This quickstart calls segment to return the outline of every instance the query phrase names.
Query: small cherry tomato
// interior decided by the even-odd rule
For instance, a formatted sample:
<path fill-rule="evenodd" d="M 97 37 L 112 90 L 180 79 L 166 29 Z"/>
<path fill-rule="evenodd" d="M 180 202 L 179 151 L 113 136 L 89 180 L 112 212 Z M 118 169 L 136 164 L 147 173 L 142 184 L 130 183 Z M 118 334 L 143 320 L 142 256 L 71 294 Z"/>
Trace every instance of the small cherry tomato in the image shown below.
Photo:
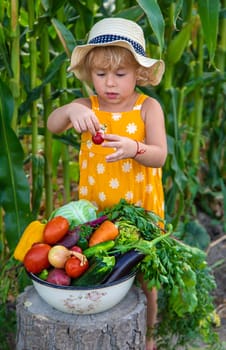
<path fill-rule="evenodd" d="M 26 254 L 23 262 L 26 269 L 28 271 L 36 274 L 41 272 L 41 271 L 50 267 L 50 264 L 48 259 L 48 255 L 49 251 L 51 248 L 51 246 L 45 243 L 36 243 L 36 244 L 32 246 Z"/>
<path fill-rule="evenodd" d="M 70 224 L 69 223 L 69 222 L 65 217 L 61 216 L 55 216 L 57 217 L 53 217 L 50 221 L 48 221 L 45 227 L 43 232 L 43 236 L 44 242 L 52 245 L 56 243 L 64 237 L 69 229 Z"/>
<path fill-rule="evenodd" d="M 65 270 L 68 276 L 72 278 L 76 278 L 80 276 L 88 269 L 89 265 L 89 263 L 87 259 L 83 265 L 81 265 L 81 262 L 77 257 L 73 256 L 66 261 L 65 268 Z"/>
<path fill-rule="evenodd" d="M 73 246 L 69 249 L 76 252 L 82 253 L 82 248 L 76 245 L 74 246 Z"/>
<path fill-rule="evenodd" d="M 103 143 L 104 139 L 103 137 L 103 133 L 99 132 L 97 132 L 93 137 L 92 135 L 92 140 L 94 144 L 98 145 L 102 143 Z"/>

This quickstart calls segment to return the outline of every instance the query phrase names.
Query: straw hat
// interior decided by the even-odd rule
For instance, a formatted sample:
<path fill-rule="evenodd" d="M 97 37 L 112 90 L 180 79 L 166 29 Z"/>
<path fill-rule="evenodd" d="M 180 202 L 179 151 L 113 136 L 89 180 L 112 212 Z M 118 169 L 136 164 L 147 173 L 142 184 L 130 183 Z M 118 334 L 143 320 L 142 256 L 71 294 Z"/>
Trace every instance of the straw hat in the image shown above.
<path fill-rule="evenodd" d="M 142 28 L 134 22 L 123 18 L 106 18 L 96 23 L 92 28 L 89 34 L 87 44 L 83 45 L 79 45 L 74 48 L 71 58 L 71 64 L 68 71 L 73 71 L 75 75 L 78 79 L 83 80 L 83 71 L 82 67 L 85 56 L 95 47 L 102 46 L 119 46 L 128 49 L 133 55 L 136 61 L 143 67 L 147 68 L 149 80 L 148 83 L 152 85 L 156 85 L 160 83 L 165 68 L 164 61 L 146 57 L 145 52 L 145 41 Z"/>

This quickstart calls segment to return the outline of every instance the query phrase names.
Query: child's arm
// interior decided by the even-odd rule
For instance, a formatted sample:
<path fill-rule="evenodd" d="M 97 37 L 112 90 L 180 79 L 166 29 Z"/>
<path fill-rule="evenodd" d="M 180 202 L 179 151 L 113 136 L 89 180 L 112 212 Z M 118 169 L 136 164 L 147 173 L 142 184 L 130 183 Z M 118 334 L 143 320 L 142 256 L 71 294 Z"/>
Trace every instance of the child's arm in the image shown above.
<path fill-rule="evenodd" d="M 90 131 L 93 135 L 100 129 L 100 125 L 98 120 L 96 116 L 93 112 L 90 107 L 90 103 L 89 99 L 79 99 L 56 109 L 51 113 L 48 119 L 47 126 L 49 130 L 53 133 L 60 133 L 72 127 L 79 133 L 87 131 Z"/>
<path fill-rule="evenodd" d="M 167 140 L 165 127 L 164 116 L 161 106 L 157 100 L 150 97 L 144 101 L 142 109 L 142 114 L 145 124 L 146 135 L 145 144 L 139 143 L 139 149 L 143 148 L 147 151 L 142 154 L 138 154 L 135 158 L 136 160 L 144 165 L 154 167 L 161 167 L 164 165 L 167 155 Z"/>

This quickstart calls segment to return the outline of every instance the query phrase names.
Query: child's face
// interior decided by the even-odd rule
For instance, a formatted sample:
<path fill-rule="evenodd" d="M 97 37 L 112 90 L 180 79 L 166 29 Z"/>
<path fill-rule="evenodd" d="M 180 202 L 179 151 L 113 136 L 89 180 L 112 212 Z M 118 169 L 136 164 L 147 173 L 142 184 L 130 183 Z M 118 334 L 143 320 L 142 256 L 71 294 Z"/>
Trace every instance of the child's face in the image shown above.
<path fill-rule="evenodd" d="M 99 67 L 95 67 L 91 70 L 91 74 L 92 80 L 95 90 L 99 97 L 103 99 L 105 103 L 110 105 L 114 104 L 119 104 L 130 98 L 134 94 L 134 90 L 136 85 L 136 70 L 134 66 L 123 66 L 116 68 L 112 69 L 108 68 L 103 68 Z"/>
<path fill-rule="evenodd" d="M 94 86 L 95 90 L 99 97 L 105 105 L 105 107 L 110 108 L 115 105 L 120 109 L 120 103 L 124 104 L 125 102 L 130 101 L 130 97 L 134 95 L 135 85 L 136 87 L 137 73 L 138 65 L 130 51 L 121 47 L 110 46 L 108 47 L 101 47 L 93 49 L 90 53 L 87 59 L 87 69 L 90 73 L 92 82 Z"/>

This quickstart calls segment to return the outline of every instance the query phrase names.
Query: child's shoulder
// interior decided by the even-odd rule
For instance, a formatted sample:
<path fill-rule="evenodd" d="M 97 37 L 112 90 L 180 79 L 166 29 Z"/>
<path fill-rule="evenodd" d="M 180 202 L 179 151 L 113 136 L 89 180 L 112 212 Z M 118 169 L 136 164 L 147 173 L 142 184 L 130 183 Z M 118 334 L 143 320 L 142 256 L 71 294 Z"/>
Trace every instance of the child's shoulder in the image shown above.
<path fill-rule="evenodd" d="M 157 108 L 161 108 L 160 102 L 155 98 L 147 95 L 142 95 L 146 97 L 144 98 L 143 101 L 142 107 L 145 108 L 151 108 L 149 107 L 153 108 L 155 107 L 155 108 L 159 107 Z"/>
<path fill-rule="evenodd" d="M 163 110 L 161 105 L 159 101 L 157 99 L 153 97 L 147 96 L 147 97 L 144 101 L 142 105 L 141 112 L 144 120 L 151 115 L 151 116 L 155 115 L 161 115 L 163 114 Z"/>
<path fill-rule="evenodd" d="M 90 98 L 80 97 L 82 98 L 78 98 L 74 101 L 77 103 L 79 103 L 85 106 L 90 107 L 91 107 L 91 102 Z"/>

